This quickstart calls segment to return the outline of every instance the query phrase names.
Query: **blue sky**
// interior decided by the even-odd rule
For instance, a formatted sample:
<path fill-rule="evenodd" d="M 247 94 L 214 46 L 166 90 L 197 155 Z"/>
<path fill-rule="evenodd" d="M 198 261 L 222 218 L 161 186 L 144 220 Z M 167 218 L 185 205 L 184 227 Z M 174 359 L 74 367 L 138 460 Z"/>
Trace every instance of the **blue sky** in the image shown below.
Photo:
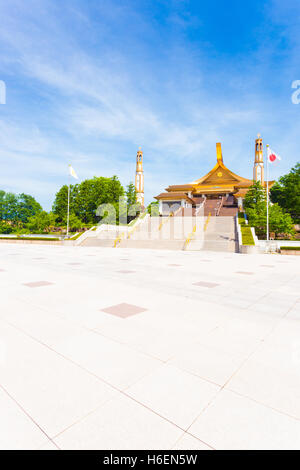
<path fill-rule="evenodd" d="M 216 160 L 215 143 L 222 142 L 224 162 L 234 171 L 242 176 L 251 178 L 254 155 L 254 140 L 258 132 L 282 158 L 280 165 L 272 169 L 271 177 L 275 178 L 287 172 L 299 159 L 300 105 L 291 104 L 292 82 L 300 79 L 300 2 L 296 0 L 227 0 L 211 0 L 207 2 L 196 0 L 31 0 L 0 0 L 0 80 L 5 81 L 7 92 L 6 105 L 0 105 L 0 189 L 33 194 L 46 209 L 50 209 L 56 192 L 67 180 L 67 165 L 71 162 L 81 179 L 102 175 L 107 176 L 118 175 L 124 186 L 134 179 L 136 151 L 140 145 L 144 152 L 145 187 L 146 201 L 150 201 L 169 184 L 185 183 L 197 179 L 211 169 Z"/>

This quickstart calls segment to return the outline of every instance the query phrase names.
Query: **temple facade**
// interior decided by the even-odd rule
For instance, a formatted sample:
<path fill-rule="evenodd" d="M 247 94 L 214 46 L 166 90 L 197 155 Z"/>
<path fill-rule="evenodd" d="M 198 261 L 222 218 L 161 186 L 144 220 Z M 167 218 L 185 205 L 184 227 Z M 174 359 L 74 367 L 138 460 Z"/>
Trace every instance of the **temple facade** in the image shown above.
<path fill-rule="evenodd" d="M 263 144 L 260 134 L 255 142 L 255 155 L 253 173 L 253 179 L 247 179 L 236 174 L 226 167 L 223 161 L 221 143 L 216 143 L 217 161 L 214 167 L 205 175 L 199 179 L 187 184 L 169 186 L 164 192 L 155 197 L 159 202 L 159 210 L 161 215 L 167 215 L 171 212 L 175 212 L 177 208 L 181 207 L 186 208 L 195 208 L 203 202 L 210 209 L 211 215 L 233 215 L 239 208 L 243 206 L 243 200 L 249 188 L 253 183 L 253 181 L 260 181 L 265 188 L 266 184 L 264 177 Z M 220 213 L 223 207 L 223 212 Z M 226 211 L 225 208 L 230 209 Z"/>

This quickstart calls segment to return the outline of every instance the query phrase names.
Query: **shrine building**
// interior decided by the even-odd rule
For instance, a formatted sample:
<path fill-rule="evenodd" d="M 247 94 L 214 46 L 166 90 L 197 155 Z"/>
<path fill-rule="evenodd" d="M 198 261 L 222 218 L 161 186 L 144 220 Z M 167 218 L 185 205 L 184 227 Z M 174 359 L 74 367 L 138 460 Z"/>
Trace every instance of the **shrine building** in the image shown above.
<path fill-rule="evenodd" d="M 205 212 L 209 212 L 213 215 L 230 216 L 235 215 L 239 207 L 243 207 L 243 200 L 248 190 L 254 181 L 260 181 L 263 187 L 267 187 L 264 176 L 263 145 L 262 139 L 259 134 L 255 142 L 255 156 L 253 172 L 253 179 L 248 179 L 240 176 L 231 171 L 224 163 L 222 154 L 221 143 L 216 143 L 217 161 L 214 167 L 204 176 L 190 183 L 178 185 L 171 185 L 162 193 L 155 197 L 159 202 L 159 211 L 161 215 L 168 215 L 179 207 L 196 209 L 202 202 L 205 202 Z M 268 185 L 271 187 L 273 182 Z"/>

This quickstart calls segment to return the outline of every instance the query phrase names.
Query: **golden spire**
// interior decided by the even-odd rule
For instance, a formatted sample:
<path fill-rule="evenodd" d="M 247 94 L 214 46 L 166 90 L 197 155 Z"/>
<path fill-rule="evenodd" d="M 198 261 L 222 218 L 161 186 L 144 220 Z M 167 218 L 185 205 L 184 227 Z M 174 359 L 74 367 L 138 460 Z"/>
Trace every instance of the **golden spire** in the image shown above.
<path fill-rule="evenodd" d="M 217 143 L 216 146 L 217 158 L 217 162 L 219 163 L 223 163 L 222 151 L 221 144 L 221 143 Z"/>

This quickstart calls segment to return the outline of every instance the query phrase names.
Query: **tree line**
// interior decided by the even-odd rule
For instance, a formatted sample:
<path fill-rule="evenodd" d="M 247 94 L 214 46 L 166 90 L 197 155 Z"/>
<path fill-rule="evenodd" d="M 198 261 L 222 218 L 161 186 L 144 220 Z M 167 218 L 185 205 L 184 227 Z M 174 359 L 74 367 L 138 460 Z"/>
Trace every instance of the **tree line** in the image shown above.
<path fill-rule="evenodd" d="M 282 176 L 272 187 L 270 191 L 269 220 L 269 231 L 275 235 L 288 236 L 292 237 L 295 233 L 294 225 L 300 223 L 300 162 L 286 175 Z M 248 218 L 250 226 L 254 227 L 259 238 L 266 238 L 267 212 L 267 206 L 266 202 L 267 196 L 266 190 L 259 182 L 255 182 L 250 188 L 246 194 L 244 201 L 244 208 Z"/>
<path fill-rule="evenodd" d="M 70 186 L 70 229 L 74 231 L 84 227 L 88 228 L 104 220 L 108 223 L 126 223 L 140 212 L 141 208 L 137 202 L 135 186 L 132 182 L 124 189 L 117 176 L 109 177 L 95 177 Z M 51 212 L 45 212 L 33 196 L 22 193 L 18 195 L 8 192 L 0 191 L 0 233 L 40 233 L 66 229 L 67 219 L 68 186 L 64 185 L 57 191 Z M 288 174 L 281 177 L 273 186 L 270 191 L 270 231 L 279 234 L 294 234 L 294 224 L 300 224 L 300 163 L 297 163 Z M 249 224 L 255 228 L 258 235 L 262 237 L 266 236 L 266 190 L 258 183 L 254 183 L 245 196 L 244 207 L 249 220 Z M 148 212 L 158 216 L 158 202 L 152 203 L 148 206 Z M 106 211 L 105 205 L 114 211 Z M 100 205 L 103 210 L 97 211 Z"/>
<path fill-rule="evenodd" d="M 141 209 L 140 205 L 136 202 L 136 192 L 134 184 L 130 183 L 125 190 L 116 175 L 112 177 L 95 177 L 74 185 L 70 185 L 70 227 L 71 231 L 95 225 L 104 218 L 109 222 L 105 210 L 102 215 L 97 215 L 97 209 L 102 205 L 107 205 L 115 209 L 116 219 L 116 223 L 118 223 L 120 214 L 122 220 L 126 223 L 138 213 Z M 56 195 L 50 212 L 43 211 L 42 207 L 32 196 L 24 194 L 17 195 L 12 193 L 6 193 L 0 190 L 0 233 L 25 233 L 29 231 L 36 233 L 49 232 L 66 228 L 67 220 L 68 186 L 64 185 L 59 190 Z M 124 213 L 123 219 L 120 211 Z"/>

